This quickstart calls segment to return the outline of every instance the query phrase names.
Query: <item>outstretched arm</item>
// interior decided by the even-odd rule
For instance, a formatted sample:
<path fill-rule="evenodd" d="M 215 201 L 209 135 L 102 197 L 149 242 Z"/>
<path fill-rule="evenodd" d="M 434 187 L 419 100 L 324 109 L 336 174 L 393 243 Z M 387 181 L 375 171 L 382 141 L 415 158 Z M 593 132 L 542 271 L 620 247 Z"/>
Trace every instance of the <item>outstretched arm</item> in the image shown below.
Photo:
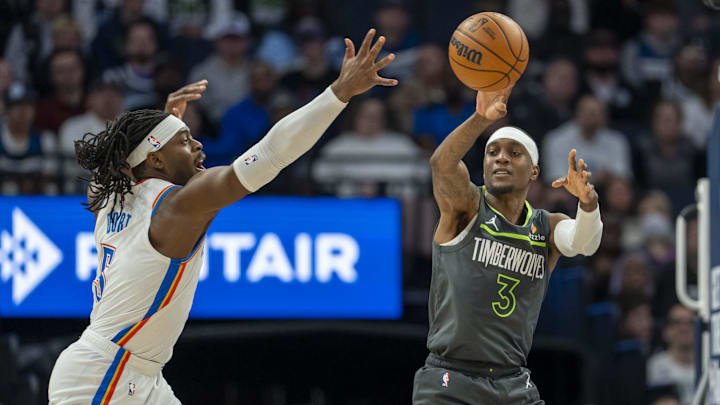
<path fill-rule="evenodd" d="M 498 92 L 478 92 L 476 108 L 476 112 L 448 135 L 445 139 L 437 148 L 430 159 L 433 185 L 433 193 L 441 214 L 435 237 L 436 243 L 444 243 L 449 241 L 459 234 L 472 218 L 477 209 L 480 196 L 477 187 L 471 182 L 468 170 L 462 159 L 474 144 L 483 131 L 496 120 L 503 117 L 507 112 L 506 104 L 511 88 Z"/>
<path fill-rule="evenodd" d="M 385 40 L 382 36 L 371 46 L 375 32 L 374 28 L 368 32 L 356 55 L 353 43 L 348 39 L 344 40 L 347 47 L 340 76 L 325 92 L 303 107 L 279 121 L 261 140 L 242 155 L 232 165 L 215 167 L 196 174 L 185 186 L 169 191 L 152 220 L 150 232 L 151 241 L 157 250 L 170 257 L 184 257 L 190 252 L 207 228 L 210 222 L 220 209 L 235 202 L 271 181 L 285 167 L 297 159 L 310 149 L 344 108 L 347 102 L 354 96 L 365 92 L 376 85 L 394 86 L 398 81 L 380 77 L 377 73 L 395 59 L 393 53 L 376 62 Z M 191 89 L 174 93 L 177 103 L 168 107 L 170 112 L 181 116 L 186 102 L 198 98 L 206 83 L 201 81 L 190 85 Z"/>
<path fill-rule="evenodd" d="M 563 187 L 580 200 L 575 220 L 561 213 L 551 213 L 551 234 L 550 241 L 553 248 L 551 259 L 553 266 L 560 254 L 569 257 L 579 254 L 590 256 L 596 252 L 600 244 L 603 226 L 600 216 L 598 200 L 598 195 L 593 185 L 590 181 L 592 175 L 583 159 L 576 162 L 577 151 L 573 148 L 568 154 L 568 174 L 556 180 L 551 184 L 555 188 Z"/>
<path fill-rule="evenodd" d="M 232 165 L 213 168 L 197 175 L 172 198 L 173 208 L 179 213 L 200 214 L 210 214 L 256 191 L 276 177 L 281 170 L 296 160 L 311 148 L 345 107 L 352 97 L 363 93 L 376 85 L 395 86 L 398 81 L 379 77 L 378 72 L 394 60 L 393 53 L 376 62 L 385 40 L 382 36 L 372 46 L 375 30 L 370 29 L 357 53 L 351 40 L 346 39 L 346 51 L 339 77 L 328 89 L 309 103 L 281 120 L 255 145 L 238 158 Z"/>

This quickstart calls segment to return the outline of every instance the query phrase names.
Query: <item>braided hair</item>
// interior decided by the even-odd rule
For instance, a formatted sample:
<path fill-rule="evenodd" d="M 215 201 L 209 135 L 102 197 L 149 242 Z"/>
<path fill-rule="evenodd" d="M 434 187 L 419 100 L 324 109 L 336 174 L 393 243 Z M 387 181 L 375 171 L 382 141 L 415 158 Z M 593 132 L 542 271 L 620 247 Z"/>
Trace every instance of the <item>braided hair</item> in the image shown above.
<path fill-rule="evenodd" d="M 95 197 L 88 203 L 84 203 L 88 210 L 95 212 L 105 207 L 112 196 L 113 202 L 113 209 L 119 199 L 121 209 L 126 194 L 131 193 L 132 179 L 122 172 L 121 169 L 131 169 L 126 161 L 129 155 L 140 143 L 154 127 L 167 117 L 167 113 L 157 110 L 139 110 L 124 113 L 106 124 L 106 129 L 96 134 L 86 133 L 82 139 L 74 142 L 76 157 L 80 166 L 92 172 L 91 179 L 83 179 L 89 182 L 89 193 Z"/>

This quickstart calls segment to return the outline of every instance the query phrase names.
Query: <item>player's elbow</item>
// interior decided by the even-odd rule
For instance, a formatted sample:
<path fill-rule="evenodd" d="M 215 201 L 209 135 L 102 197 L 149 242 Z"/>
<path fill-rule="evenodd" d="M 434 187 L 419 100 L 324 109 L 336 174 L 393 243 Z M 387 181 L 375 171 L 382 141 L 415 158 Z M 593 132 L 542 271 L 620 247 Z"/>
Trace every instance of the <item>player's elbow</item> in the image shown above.
<path fill-rule="evenodd" d="M 430 166 L 433 173 L 443 172 L 449 169 L 450 163 L 449 165 L 448 159 L 443 158 L 442 154 L 437 150 L 430 156 Z"/>

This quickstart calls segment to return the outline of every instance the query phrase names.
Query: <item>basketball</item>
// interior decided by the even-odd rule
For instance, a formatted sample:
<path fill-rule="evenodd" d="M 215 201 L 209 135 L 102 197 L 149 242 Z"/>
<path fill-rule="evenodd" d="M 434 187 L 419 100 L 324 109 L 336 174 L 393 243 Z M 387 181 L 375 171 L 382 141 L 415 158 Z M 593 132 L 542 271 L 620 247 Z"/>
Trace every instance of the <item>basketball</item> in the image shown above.
<path fill-rule="evenodd" d="M 527 38 L 521 27 L 512 19 L 502 14 L 493 12 L 483 12 L 471 16 L 464 20 L 456 29 L 451 38 L 448 49 L 448 54 L 451 67 L 457 78 L 467 86 L 475 90 L 494 91 L 502 90 L 518 81 L 524 72 L 529 60 L 529 47 Z"/>

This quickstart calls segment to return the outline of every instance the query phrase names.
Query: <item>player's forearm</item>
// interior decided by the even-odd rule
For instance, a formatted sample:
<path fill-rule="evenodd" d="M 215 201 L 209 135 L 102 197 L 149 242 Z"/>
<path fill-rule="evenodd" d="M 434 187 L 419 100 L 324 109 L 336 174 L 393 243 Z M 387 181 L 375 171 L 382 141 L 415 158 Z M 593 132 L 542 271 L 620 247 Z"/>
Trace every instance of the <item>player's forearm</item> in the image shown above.
<path fill-rule="evenodd" d="M 241 156 L 232 165 L 238 178 L 244 187 L 252 193 L 276 177 L 280 170 L 292 163 L 309 150 L 319 139 L 344 108 L 347 104 L 342 102 L 329 87 L 320 95 L 306 105 L 287 116 L 274 125 L 265 137 Z"/>
<path fill-rule="evenodd" d="M 578 254 L 589 256 L 595 253 L 599 247 L 601 240 L 603 225 L 601 218 L 597 199 L 595 199 L 594 204 L 586 204 L 580 203 L 576 215 L 575 219 L 566 219 L 559 222 L 556 226 L 553 234 L 555 244 L 561 254 L 568 257 L 572 257 Z"/>
<path fill-rule="evenodd" d="M 429 161 L 434 172 L 441 172 L 445 170 L 454 170 L 462 159 L 472 147 L 482 133 L 492 122 L 475 113 L 449 134 L 441 144 L 436 149 Z"/>

